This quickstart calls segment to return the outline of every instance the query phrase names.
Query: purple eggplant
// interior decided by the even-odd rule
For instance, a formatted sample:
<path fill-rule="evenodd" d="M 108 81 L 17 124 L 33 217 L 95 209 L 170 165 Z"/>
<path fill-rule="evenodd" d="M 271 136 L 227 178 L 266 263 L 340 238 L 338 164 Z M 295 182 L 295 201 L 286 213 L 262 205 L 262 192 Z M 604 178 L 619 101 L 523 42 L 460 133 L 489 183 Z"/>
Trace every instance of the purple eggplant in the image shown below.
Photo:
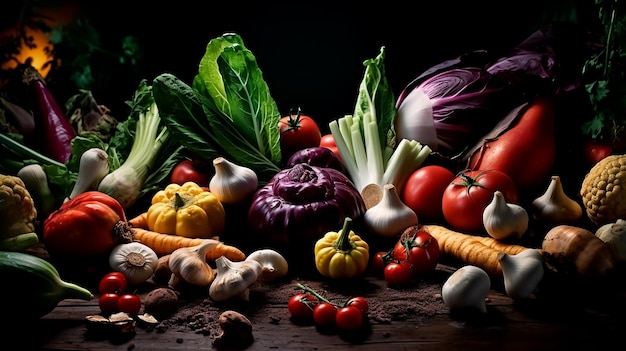
<path fill-rule="evenodd" d="M 34 115 L 39 117 L 38 123 L 43 127 L 44 145 L 48 156 L 53 159 L 62 163 L 66 163 L 70 158 L 72 154 L 71 143 L 76 134 L 76 132 L 71 125 L 69 120 L 48 88 L 44 80 L 35 68 L 30 67 L 25 70 L 24 76 L 24 80 L 31 88 L 37 107 Z"/>

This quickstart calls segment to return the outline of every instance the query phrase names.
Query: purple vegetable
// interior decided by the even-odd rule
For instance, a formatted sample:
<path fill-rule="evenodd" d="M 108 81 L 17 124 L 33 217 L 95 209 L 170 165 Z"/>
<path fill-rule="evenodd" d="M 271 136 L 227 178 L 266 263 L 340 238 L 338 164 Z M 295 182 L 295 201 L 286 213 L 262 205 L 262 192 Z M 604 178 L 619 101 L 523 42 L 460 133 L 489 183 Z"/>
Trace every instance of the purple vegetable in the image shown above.
<path fill-rule="evenodd" d="M 37 107 L 35 115 L 39 116 L 39 121 L 43 127 L 44 139 L 44 144 L 47 155 L 51 158 L 62 163 L 66 163 L 72 155 L 71 142 L 76 135 L 76 133 L 65 114 L 49 90 L 40 74 L 34 68 L 30 67 L 25 70 L 24 80 L 30 87 L 33 93 Z"/>
<path fill-rule="evenodd" d="M 253 231 L 263 237 L 266 245 L 271 245 L 281 248 L 288 248 L 296 254 L 305 254 L 312 253 L 315 241 L 331 230 L 335 231 L 341 229 L 345 217 L 350 217 L 354 220 L 360 219 L 365 212 L 365 205 L 361 196 L 347 176 L 335 169 L 312 166 L 305 163 L 300 163 L 280 171 L 264 186 L 255 192 L 248 214 L 248 219 Z"/>
<path fill-rule="evenodd" d="M 310 147 L 297 151 L 287 160 L 286 167 L 290 168 L 300 163 L 306 163 L 313 166 L 331 168 L 338 170 L 345 174 L 345 169 L 341 161 L 330 149 L 323 147 Z"/>
<path fill-rule="evenodd" d="M 514 106 L 511 102 L 513 97 L 507 89 L 507 85 L 481 68 L 475 67 L 452 68 L 424 78 L 424 80 L 410 84 L 401 93 L 396 105 L 398 110 L 394 126 L 397 140 L 405 139 L 417 141 L 428 146 L 435 152 L 449 156 L 457 154 L 464 150 L 467 146 L 472 145 L 493 128 L 498 121 Z"/>

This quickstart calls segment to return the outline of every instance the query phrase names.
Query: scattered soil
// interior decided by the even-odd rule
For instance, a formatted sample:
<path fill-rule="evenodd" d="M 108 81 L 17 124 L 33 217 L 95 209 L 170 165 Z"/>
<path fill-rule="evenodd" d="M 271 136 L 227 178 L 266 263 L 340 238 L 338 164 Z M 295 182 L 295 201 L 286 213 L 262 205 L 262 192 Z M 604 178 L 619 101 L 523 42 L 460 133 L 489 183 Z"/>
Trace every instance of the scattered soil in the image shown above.
<path fill-rule="evenodd" d="M 389 324 L 395 321 L 404 321 L 409 319 L 417 325 L 425 325 L 435 315 L 449 312 L 441 298 L 441 284 L 451 272 L 443 266 L 428 277 L 413 281 L 405 286 L 388 286 L 384 280 L 369 276 L 341 282 L 326 280 L 291 277 L 268 283 L 257 283 L 250 288 L 249 302 L 236 298 L 218 304 L 209 298 L 206 290 L 192 287 L 182 288 L 177 312 L 161 322 L 155 328 L 157 332 L 175 331 L 200 333 L 215 339 L 221 332 L 218 322 L 219 315 L 227 310 L 232 310 L 240 313 L 247 317 L 253 325 L 260 323 L 280 324 L 286 321 L 290 323 L 314 323 L 310 321 L 295 321 L 291 319 L 287 307 L 289 297 L 303 290 L 297 287 L 298 283 L 306 285 L 333 302 L 342 303 L 351 297 L 360 296 L 367 298 L 369 306 L 367 324 Z"/>

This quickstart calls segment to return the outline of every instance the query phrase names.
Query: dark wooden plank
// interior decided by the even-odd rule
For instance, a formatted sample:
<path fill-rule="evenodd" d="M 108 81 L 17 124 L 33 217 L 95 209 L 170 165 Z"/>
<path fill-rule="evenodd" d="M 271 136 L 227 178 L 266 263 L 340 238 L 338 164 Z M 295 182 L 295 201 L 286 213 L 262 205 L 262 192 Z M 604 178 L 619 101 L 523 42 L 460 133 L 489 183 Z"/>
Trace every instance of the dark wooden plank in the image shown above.
<path fill-rule="evenodd" d="M 439 305 L 435 313 L 423 313 L 419 301 L 415 301 L 414 315 L 398 317 L 392 310 L 394 303 L 394 290 L 387 287 L 385 281 L 370 276 L 360 284 L 339 286 L 307 281 L 323 291 L 348 295 L 359 292 L 370 299 L 376 316 L 370 315 L 367 327 L 356 334 L 342 334 L 335 331 L 322 331 L 311 325 L 299 325 L 290 321 L 286 305 L 290 296 L 274 286 L 266 286 L 254 290 L 246 314 L 253 324 L 254 342 L 245 350 L 337 350 L 342 349 L 375 350 L 492 350 L 550 350 L 597 349 L 618 341 L 626 324 L 622 304 L 612 311 L 585 308 L 583 304 L 556 306 L 534 299 L 517 304 L 496 288 L 490 291 L 487 301 L 488 314 L 480 315 L 450 313 L 436 295 L 424 303 Z M 96 301 L 64 300 L 49 314 L 26 328 L 31 331 L 26 338 L 17 334 L 21 327 L 10 328 L 5 341 L 12 349 L 71 350 L 213 350 L 211 333 L 195 331 L 183 325 L 164 329 L 144 329 L 137 326 L 134 333 L 123 338 L 89 334 L 84 320 L 85 316 L 100 313 Z M 442 280 L 451 271 L 440 267 L 441 276 L 435 279 Z M 434 289 L 432 284 L 414 289 Z M 283 284 L 292 285 L 301 280 L 292 280 Z M 233 306 L 225 305 L 219 308 L 226 309 Z M 386 301 L 378 300 L 381 295 Z M 385 317 L 386 308 L 390 314 Z"/>

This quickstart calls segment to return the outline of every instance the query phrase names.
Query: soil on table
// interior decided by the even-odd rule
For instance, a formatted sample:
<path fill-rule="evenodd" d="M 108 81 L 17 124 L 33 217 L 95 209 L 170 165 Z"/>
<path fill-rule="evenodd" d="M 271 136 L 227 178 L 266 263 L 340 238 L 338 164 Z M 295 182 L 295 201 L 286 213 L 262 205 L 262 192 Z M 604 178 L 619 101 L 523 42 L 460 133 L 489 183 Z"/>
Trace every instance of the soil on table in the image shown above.
<path fill-rule="evenodd" d="M 313 325 L 313 321 L 299 321 L 291 319 L 287 307 L 288 299 L 295 294 L 304 291 L 297 286 L 298 283 L 308 286 L 332 302 L 342 303 L 351 297 L 360 296 L 367 298 L 369 306 L 368 316 L 364 323 L 373 324 L 388 324 L 409 319 L 417 325 L 426 324 L 435 314 L 450 313 L 441 297 L 441 283 L 451 272 L 445 269 L 438 269 L 431 276 L 415 280 L 404 286 L 388 286 L 385 281 L 370 275 L 342 282 L 313 278 L 288 277 L 267 283 L 255 283 L 251 288 L 248 302 L 237 297 L 222 303 L 212 301 L 205 290 L 194 288 L 179 290 L 180 294 L 179 308 L 174 314 L 163 320 L 155 328 L 159 333 L 170 330 L 199 333 L 215 338 L 222 332 L 218 324 L 218 315 L 227 310 L 234 310 L 246 316 L 253 325 L 261 323 L 279 324 L 286 323 L 309 323 Z"/>

